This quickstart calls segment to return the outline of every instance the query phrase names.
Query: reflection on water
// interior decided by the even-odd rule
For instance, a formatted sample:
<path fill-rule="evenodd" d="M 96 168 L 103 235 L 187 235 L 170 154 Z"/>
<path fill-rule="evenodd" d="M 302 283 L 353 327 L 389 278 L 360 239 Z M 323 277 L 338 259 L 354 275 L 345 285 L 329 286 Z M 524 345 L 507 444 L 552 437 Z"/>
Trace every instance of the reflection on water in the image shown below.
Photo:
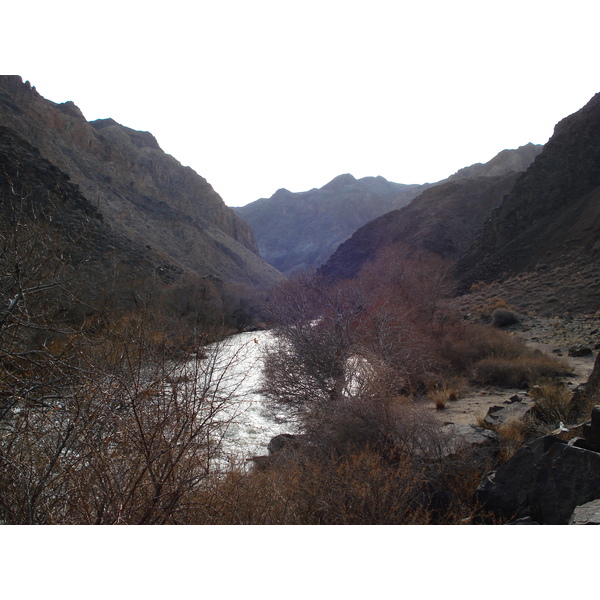
<path fill-rule="evenodd" d="M 213 352 L 207 360 L 214 360 L 213 386 L 217 386 L 219 395 L 231 397 L 228 403 L 228 416 L 233 418 L 226 432 L 223 449 L 225 453 L 240 458 L 267 454 L 267 445 L 271 438 L 281 433 L 294 431 L 291 425 L 285 422 L 285 414 L 268 411 L 267 400 L 259 394 L 263 362 L 262 358 L 265 350 L 275 337 L 269 330 L 236 334 L 217 344 L 209 346 L 208 350 Z"/>

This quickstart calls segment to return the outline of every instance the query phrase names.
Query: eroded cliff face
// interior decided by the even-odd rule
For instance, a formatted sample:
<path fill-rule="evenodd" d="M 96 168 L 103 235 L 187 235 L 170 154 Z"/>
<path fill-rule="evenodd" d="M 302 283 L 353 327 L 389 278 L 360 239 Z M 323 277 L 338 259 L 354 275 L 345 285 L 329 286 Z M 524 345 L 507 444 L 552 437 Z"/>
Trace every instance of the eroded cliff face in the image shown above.
<path fill-rule="evenodd" d="M 205 179 L 161 150 L 156 140 L 150 133 L 135 131 L 106 118 L 89 124 L 73 102 L 57 104 L 45 99 L 18 76 L 0 76 L 0 117 L 2 125 L 11 128 L 40 151 L 41 155 L 66 173 L 114 231 L 154 254 L 155 259 L 167 259 L 178 269 L 203 276 L 211 276 L 228 283 L 239 283 L 266 288 L 281 280 L 281 274 L 260 259 L 251 228 L 228 207 Z"/>

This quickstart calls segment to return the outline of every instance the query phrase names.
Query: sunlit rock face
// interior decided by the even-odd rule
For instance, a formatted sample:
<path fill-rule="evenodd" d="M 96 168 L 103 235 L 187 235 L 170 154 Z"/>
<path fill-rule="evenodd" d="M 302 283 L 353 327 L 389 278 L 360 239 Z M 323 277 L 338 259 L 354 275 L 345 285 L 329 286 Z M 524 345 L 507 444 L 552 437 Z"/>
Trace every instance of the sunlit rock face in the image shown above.
<path fill-rule="evenodd" d="M 282 280 L 282 275 L 258 257 L 257 247 L 251 228 L 228 207 L 205 179 L 161 150 L 156 140 L 150 133 L 135 131 L 108 119 L 88 123 L 79 109 L 71 102 L 56 104 L 45 99 L 32 87 L 17 76 L 0 76 L 0 116 L 3 125 L 15 132 L 40 152 L 41 156 L 66 173 L 87 200 L 97 208 L 107 226 L 144 251 L 150 263 L 168 263 L 174 272 L 191 273 L 204 277 L 212 277 L 227 283 L 242 284 L 261 289 L 267 288 Z"/>

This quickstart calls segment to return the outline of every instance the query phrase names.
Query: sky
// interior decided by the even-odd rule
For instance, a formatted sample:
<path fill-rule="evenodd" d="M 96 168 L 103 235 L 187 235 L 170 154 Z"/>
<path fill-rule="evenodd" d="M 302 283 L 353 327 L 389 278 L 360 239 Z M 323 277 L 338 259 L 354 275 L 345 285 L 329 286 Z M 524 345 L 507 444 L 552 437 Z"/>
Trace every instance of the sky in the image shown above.
<path fill-rule="evenodd" d="M 581 108 L 600 88 L 600 50 L 597 42 L 598 0 L 505 0 L 501 2 L 461 0 L 382 1 L 297 0 L 91 1 L 56 0 L 52 2 L 20 0 L 3 7 L 0 59 L 4 74 L 17 74 L 30 81 L 42 96 L 55 102 L 74 101 L 88 120 L 111 117 L 125 126 L 153 133 L 162 149 L 206 178 L 229 206 L 239 206 L 274 193 L 281 187 L 297 192 L 322 186 L 338 175 L 349 172 L 357 178 L 380 175 L 397 183 L 436 182 L 471 164 L 488 161 L 500 151 L 530 142 L 544 144 L 558 121 Z"/>

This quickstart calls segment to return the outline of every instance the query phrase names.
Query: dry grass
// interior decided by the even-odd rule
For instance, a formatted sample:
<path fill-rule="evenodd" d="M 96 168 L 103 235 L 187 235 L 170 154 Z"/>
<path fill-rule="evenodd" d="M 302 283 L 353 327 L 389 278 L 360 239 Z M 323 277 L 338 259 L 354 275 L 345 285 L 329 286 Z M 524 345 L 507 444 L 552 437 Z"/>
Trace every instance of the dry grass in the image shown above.
<path fill-rule="evenodd" d="M 427 524 L 462 524 L 476 522 L 481 515 L 479 506 L 473 502 L 473 492 L 491 465 L 469 452 L 439 461 L 420 461 L 405 452 L 390 463 L 378 450 L 364 448 L 350 453 L 298 455 L 294 458 L 248 474 L 232 473 L 197 504 L 207 507 L 198 512 L 198 521 L 207 524 L 286 524 L 290 525 Z"/>
<path fill-rule="evenodd" d="M 445 408 L 448 401 L 455 401 L 459 399 L 464 392 L 467 385 L 467 380 L 462 377 L 454 377 L 444 381 L 433 389 L 428 394 L 435 404 L 437 410 L 441 410 Z"/>
<path fill-rule="evenodd" d="M 524 444 L 527 436 L 531 433 L 533 426 L 530 419 L 514 419 L 503 424 L 496 430 L 500 437 L 500 454 L 499 458 L 503 461 L 510 459 Z"/>
<path fill-rule="evenodd" d="M 231 475 L 218 488 L 210 499 L 212 514 L 201 515 L 202 522 L 217 524 L 300 524 L 305 525 L 410 524 L 427 524 L 430 520 L 430 510 L 418 499 L 423 483 L 423 475 L 408 456 L 393 466 L 384 460 L 378 451 L 364 450 L 338 456 L 324 456 L 293 460 L 245 475 Z"/>
<path fill-rule="evenodd" d="M 440 343 L 438 350 L 442 359 L 446 364 L 449 371 L 456 374 L 463 375 L 469 374 L 475 364 L 484 359 L 492 357 L 496 358 L 515 359 L 529 352 L 523 342 L 502 331 L 487 325 L 482 325 L 470 323 L 464 323 L 448 332 L 446 336 Z"/>
<path fill-rule="evenodd" d="M 546 383 L 539 386 L 535 386 L 531 391 L 531 395 L 535 400 L 535 404 L 532 412 L 537 421 L 555 427 L 561 422 L 566 423 L 570 422 L 571 410 L 571 393 L 563 384 L 553 383 Z"/>
<path fill-rule="evenodd" d="M 510 388 L 527 388 L 547 381 L 570 372 L 567 364 L 553 357 L 533 352 L 522 356 L 510 358 L 500 357 L 490 357 L 482 359 L 473 366 L 473 382 L 484 385 L 495 385 Z"/>

